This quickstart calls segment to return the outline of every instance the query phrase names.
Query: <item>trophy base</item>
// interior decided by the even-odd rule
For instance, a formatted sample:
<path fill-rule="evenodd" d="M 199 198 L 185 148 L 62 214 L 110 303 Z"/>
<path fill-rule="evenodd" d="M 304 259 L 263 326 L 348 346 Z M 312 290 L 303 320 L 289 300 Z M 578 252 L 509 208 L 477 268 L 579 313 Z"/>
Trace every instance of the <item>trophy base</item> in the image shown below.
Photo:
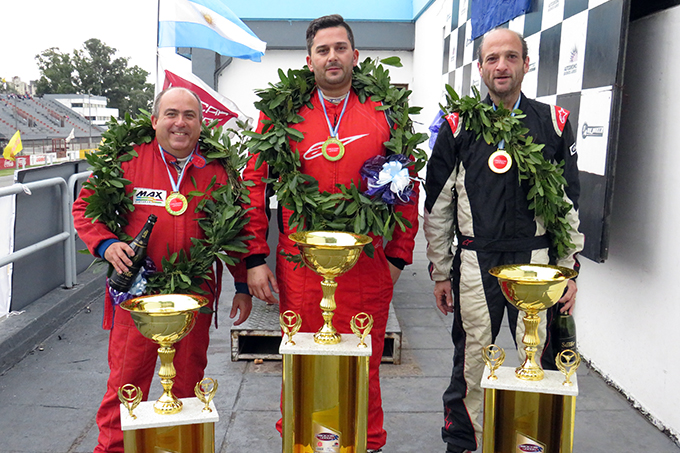
<path fill-rule="evenodd" d="M 155 413 L 163 415 L 169 415 L 178 413 L 182 411 L 183 403 L 178 399 L 172 395 L 168 396 L 164 395 L 152 405 Z"/>
<path fill-rule="evenodd" d="M 515 369 L 515 374 L 518 379 L 529 381 L 538 381 L 543 380 L 545 373 L 543 369 L 539 368 L 526 367 L 520 366 Z"/>
<path fill-rule="evenodd" d="M 328 345 L 332 345 L 340 343 L 341 339 L 341 335 L 336 332 L 332 332 L 324 331 L 322 327 L 322 330 L 318 331 L 314 336 L 314 340 L 317 344 Z"/>

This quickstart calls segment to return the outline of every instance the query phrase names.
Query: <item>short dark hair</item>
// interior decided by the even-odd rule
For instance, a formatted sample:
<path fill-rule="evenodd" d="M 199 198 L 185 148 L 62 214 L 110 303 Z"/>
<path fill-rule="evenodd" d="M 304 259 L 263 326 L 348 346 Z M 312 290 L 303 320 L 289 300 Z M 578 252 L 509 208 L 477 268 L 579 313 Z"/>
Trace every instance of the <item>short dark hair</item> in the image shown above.
<path fill-rule="evenodd" d="M 198 103 L 198 111 L 199 119 L 202 123 L 203 119 L 202 108 L 202 103 L 200 97 L 196 93 L 191 90 L 187 88 L 170 86 L 159 93 L 154 100 L 152 111 L 152 116 L 158 118 L 160 114 L 160 102 L 163 96 L 168 92 L 172 90 L 181 89 L 186 91 L 195 97 Z"/>
<path fill-rule="evenodd" d="M 522 57 L 523 61 L 527 59 L 528 53 L 528 47 L 526 41 L 523 36 L 519 33 L 513 30 L 507 29 L 508 28 L 497 27 L 485 34 L 483 36 L 478 49 L 477 54 L 477 58 L 480 63 L 483 63 L 481 59 L 482 57 L 482 52 L 484 41 L 489 34 L 496 31 L 501 30 L 505 30 L 509 31 L 513 33 L 517 36 L 521 43 L 522 49 Z"/>
<path fill-rule="evenodd" d="M 346 29 L 348 38 L 350 42 L 352 50 L 355 49 L 353 33 L 350 27 L 341 15 L 337 14 L 322 16 L 310 22 L 306 32 L 306 39 L 308 54 L 311 55 L 311 51 L 314 39 L 318 31 L 323 29 L 343 26 Z"/>

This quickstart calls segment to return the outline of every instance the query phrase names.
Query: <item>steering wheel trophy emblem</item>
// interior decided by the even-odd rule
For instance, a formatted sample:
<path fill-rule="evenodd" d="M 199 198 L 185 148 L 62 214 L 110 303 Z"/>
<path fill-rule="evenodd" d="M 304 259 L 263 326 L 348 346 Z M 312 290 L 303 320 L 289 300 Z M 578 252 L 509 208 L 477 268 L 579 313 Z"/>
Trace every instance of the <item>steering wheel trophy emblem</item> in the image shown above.
<path fill-rule="evenodd" d="M 564 386 L 572 386 L 573 384 L 570 380 L 571 377 L 576 371 L 580 365 L 581 361 L 580 355 L 576 352 L 570 349 L 566 349 L 558 354 L 556 358 L 556 365 L 559 370 L 564 374 L 566 379 L 563 383 Z"/>
<path fill-rule="evenodd" d="M 131 418 L 136 420 L 137 416 L 132 412 L 141 402 L 143 397 L 143 393 L 140 388 L 132 384 L 127 384 L 119 388 L 118 393 L 119 399 L 123 405 L 128 411 Z"/>
<path fill-rule="evenodd" d="M 505 351 L 501 348 L 495 344 L 491 344 L 482 349 L 482 353 L 483 359 L 486 364 L 490 370 L 490 373 L 488 377 L 489 380 L 495 380 L 499 378 L 495 374 L 495 372 L 503 363 L 505 359 L 506 355 Z"/>
<path fill-rule="evenodd" d="M 218 381 L 212 378 L 206 377 L 196 384 L 194 391 L 196 396 L 204 405 L 203 412 L 212 412 L 212 410 L 209 406 L 211 401 L 214 397 L 216 393 L 218 388 Z"/>
<path fill-rule="evenodd" d="M 296 345 L 295 340 L 294 342 L 293 337 L 300 329 L 302 320 L 300 315 L 291 310 L 288 310 L 280 314 L 280 324 L 282 329 L 284 333 L 288 338 L 286 344 Z"/>
<path fill-rule="evenodd" d="M 373 326 L 374 321 L 372 316 L 364 312 L 360 312 L 351 318 L 350 322 L 350 326 L 352 330 L 360 339 L 359 348 L 366 348 L 367 346 L 365 342 L 366 338 L 370 332 Z"/>

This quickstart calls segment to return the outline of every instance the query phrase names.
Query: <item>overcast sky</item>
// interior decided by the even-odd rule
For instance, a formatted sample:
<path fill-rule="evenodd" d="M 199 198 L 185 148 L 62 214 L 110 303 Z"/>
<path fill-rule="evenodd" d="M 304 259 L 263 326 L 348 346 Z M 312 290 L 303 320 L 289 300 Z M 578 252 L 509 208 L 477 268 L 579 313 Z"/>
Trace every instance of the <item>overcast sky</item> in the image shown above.
<path fill-rule="evenodd" d="M 47 48 L 58 47 L 62 53 L 72 53 L 74 49 L 80 49 L 85 41 L 91 38 L 96 38 L 117 51 L 114 57 L 129 57 L 129 66 L 137 65 L 151 73 L 149 81 L 153 83 L 155 73 L 157 0 L 33 0 L 17 1 L 4 1 L 1 9 L 3 20 L 0 26 L 0 77 L 7 79 L 18 76 L 25 82 L 39 79 L 39 72 L 35 56 Z"/>

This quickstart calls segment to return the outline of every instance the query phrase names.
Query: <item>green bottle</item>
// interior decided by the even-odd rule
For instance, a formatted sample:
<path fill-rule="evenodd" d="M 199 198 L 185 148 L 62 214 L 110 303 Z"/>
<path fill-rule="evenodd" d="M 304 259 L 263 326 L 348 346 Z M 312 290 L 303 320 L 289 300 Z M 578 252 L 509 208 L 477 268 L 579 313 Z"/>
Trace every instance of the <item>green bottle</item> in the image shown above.
<path fill-rule="evenodd" d="M 573 317 L 567 312 L 561 313 L 560 311 L 555 319 L 553 332 L 554 333 L 556 348 L 556 353 L 559 353 L 567 349 L 570 349 L 576 352 L 577 351 L 576 342 L 576 326 Z"/>
<path fill-rule="evenodd" d="M 135 254 L 131 258 L 132 264 L 125 273 L 119 274 L 114 271 L 108 282 L 110 287 L 122 293 L 129 291 L 136 277 L 144 263 L 147 253 L 147 248 L 151 232 L 157 220 L 156 215 L 149 215 L 146 223 L 139 232 L 130 244 Z"/>

